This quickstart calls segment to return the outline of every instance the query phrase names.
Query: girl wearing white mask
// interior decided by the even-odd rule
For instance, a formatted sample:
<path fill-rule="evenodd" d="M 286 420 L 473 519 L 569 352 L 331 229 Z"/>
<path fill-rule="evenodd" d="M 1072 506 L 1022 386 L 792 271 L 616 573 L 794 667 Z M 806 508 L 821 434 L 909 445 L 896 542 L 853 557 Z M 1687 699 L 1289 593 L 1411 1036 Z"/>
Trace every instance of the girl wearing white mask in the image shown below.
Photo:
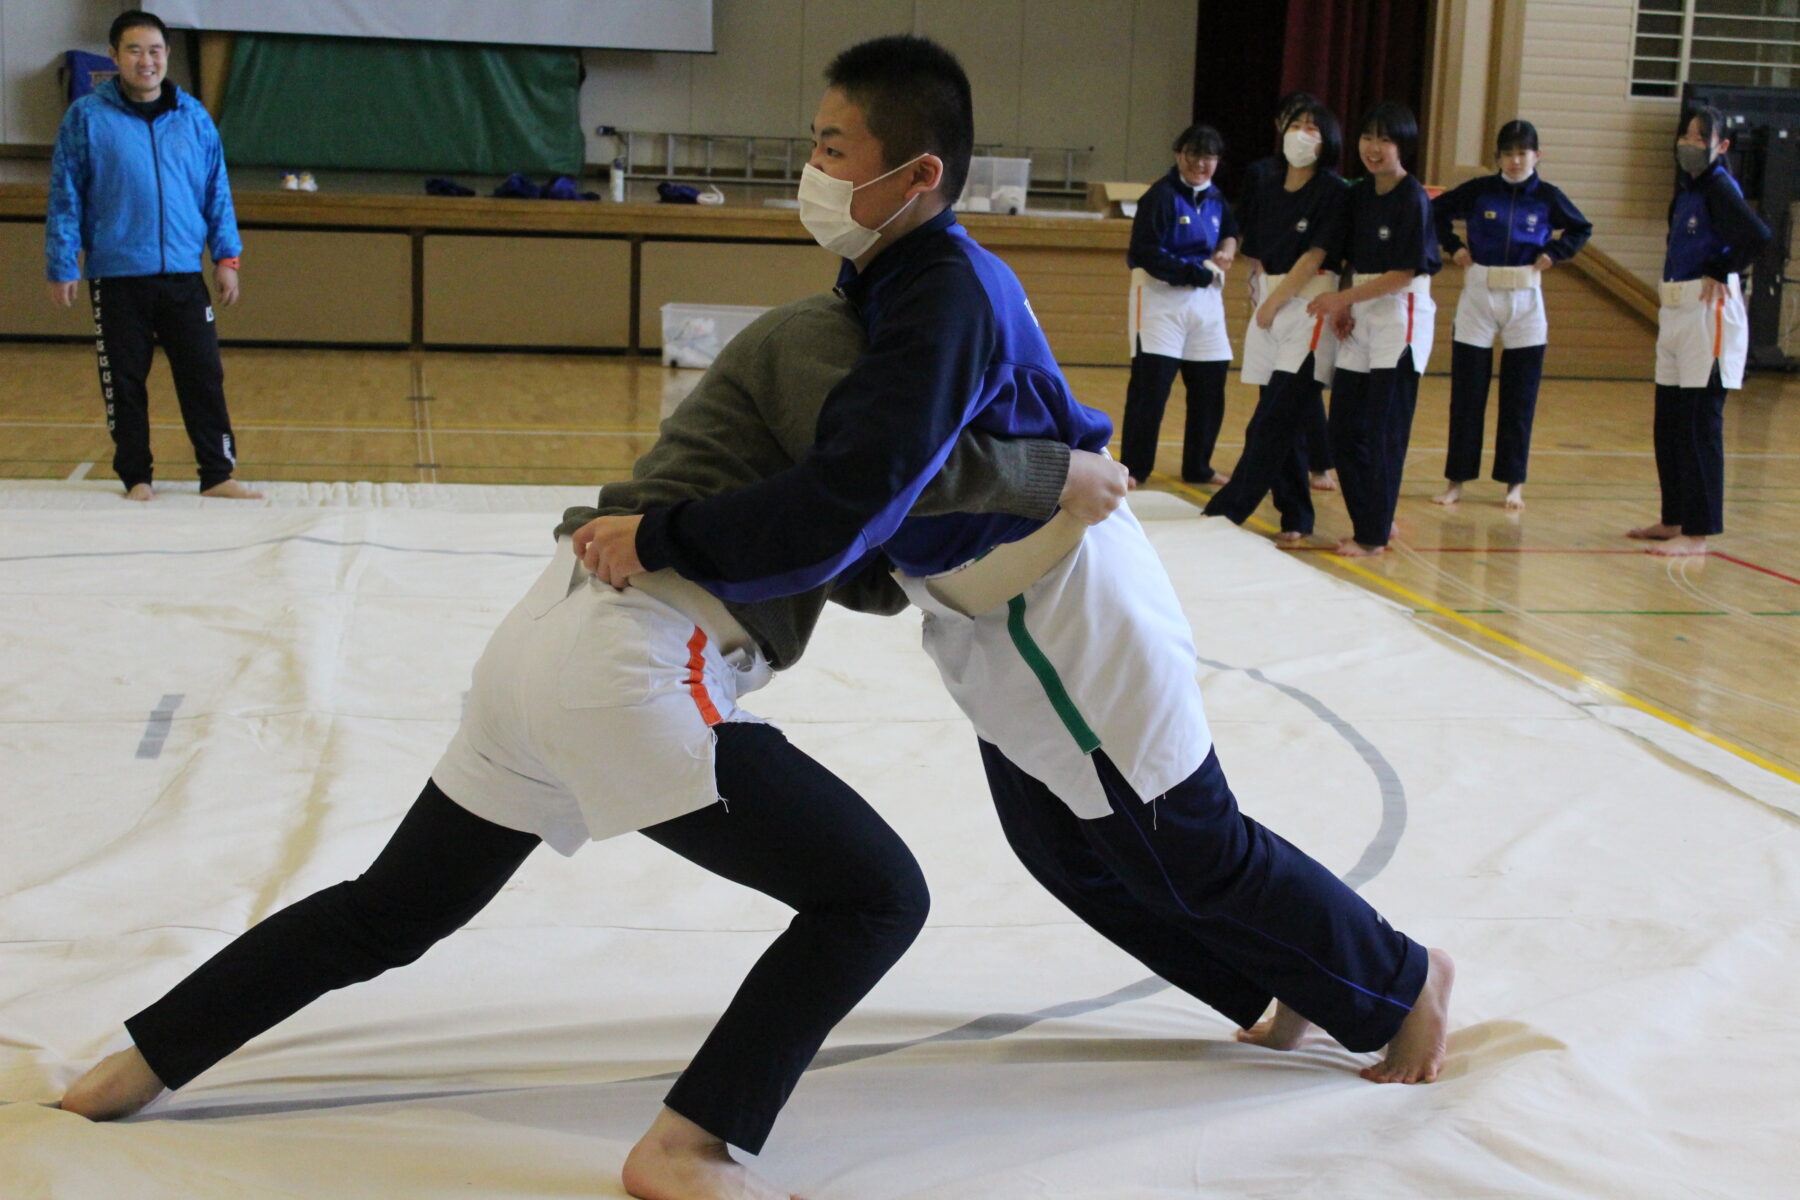
<path fill-rule="evenodd" d="M 1540 281 L 1544 272 L 1574 256 L 1590 236 L 1592 227 L 1564 194 L 1538 176 L 1538 133 L 1528 121 L 1514 120 L 1502 127 L 1496 139 L 1497 174 L 1475 178 L 1433 199 L 1433 214 L 1439 245 L 1466 274 L 1453 325 L 1451 410 L 1445 475 L 1449 486 L 1433 500 L 1446 506 L 1458 502 L 1463 484 L 1478 477 L 1487 394 L 1493 371 L 1492 346 L 1497 338 L 1502 348 L 1493 479 L 1508 486 L 1503 505 L 1510 510 L 1522 509 L 1530 436 L 1548 333 Z M 1465 223 L 1467 245 L 1454 231 L 1453 222 Z"/>
<path fill-rule="evenodd" d="M 1740 278 L 1771 238 L 1770 230 L 1747 205 L 1724 156 L 1730 146 L 1721 112 L 1709 106 L 1688 104 L 1683 107 L 1674 148 L 1678 168 L 1661 286 L 1655 376 L 1654 449 L 1661 494 L 1660 521 L 1627 531 L 1629 537 L 1654 542 L 1648 553 L 1665 557 L 1705 554 L 1709 536 L 1723 532 L 1723 406 L 1727 389 L 1741 388 L 1748 343 L 1748 323 Z"/>
<path fill-rule="evenodd" d="M 1176 160 L 1168 173 L 1148 189 L 1138 203 L 1127 260 L 1132 270 L 1128 307 L 1132 362 L 1121 436 L 1121 460 L 1134 479 L 1142 483 L 1153 470 L 1163 413 L 1176 373 L 1181 375 L 1188 391 L 1181 477 L 1188 482 L 1221 485 L 1229 480 L 1210 463 L 1223 416 L 1225 379 L 1232 353 L 1225 325 L 1222 284 L 1237 250 L 1237 226 L 1230 208 L 1212 182 L 1224 145 L 1219 133 L 1208 125 L 1195 125 L 1184 131 L 1171 146 Z"/>
<path fill-rule="evenodd" d="M 1329 112 L 1318 98 L 1307 92 L 1295 91 L 1285 95 L 1278 101 L 1273 126 L 1276 140 L 1274 153 L 1252 163 L 1245 170 L 1243 184 L 1236 201 L 1240 227 L 1244 226 L 1242 205 L 1252 193 L 1283 182 L 1291 165 L 1286 154 L 1286 135 L 1295 118 L 1303 111 L 1312 113 Z M 1335 491 L 1337 486 L 1330 446 L 1322 387 L 1316 389 L 1314 398 L 1302 416 L 1304 446 L 1311 489 L 1315 491 Z M 1253 312 L 1258 303 L 1260 281 L 1258 264 L 1251 261 L 1246 280 Z"/>
<path fill-rule="evenodd" d="M 1283 136 L 1283 172 L 1257 171 L 1239 206 L 1245 258 L 1254 261 L 1253 315 L 1245 334 L 1243 382 L 1260 387 L 1260 399 L 1245 434 L 1245 447 L 1229 482 L 1209 501 L 1205 512 L 1243 523 L 1272 491 L 1281 519 L 1280 544 L 1295 545 L 1312 532 L 1314 515 L 1309 487 L 1308 418 L 1322 407 L 1321 392 L 1332 371 L 1335 338 L 1324 319 L 1307 314 L 1306 301 L 1337 286 L 1348 191 L 1335 169 L 1342 149 L 1336 118 L 1311 97 L 1291 112 Z"/>

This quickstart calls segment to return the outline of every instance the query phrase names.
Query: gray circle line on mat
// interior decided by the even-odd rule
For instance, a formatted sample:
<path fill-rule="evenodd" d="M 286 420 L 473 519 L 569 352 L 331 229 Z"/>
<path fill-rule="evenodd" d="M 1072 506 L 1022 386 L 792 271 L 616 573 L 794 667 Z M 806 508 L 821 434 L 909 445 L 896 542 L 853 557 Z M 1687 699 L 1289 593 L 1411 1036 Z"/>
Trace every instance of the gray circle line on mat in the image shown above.
<path fill-rule="evenodd" d="M 1276 689 L 1311 712 L 1348 743 L 1374 775 L 1380 790 L 1382 815 L 1379 827 L 1355 864 L 1341 877 L 1348 887 L 1357 888 L 1376 877 L 1390 863 L 1405 829 L 1407 813 L 1405 788 L 1392 764 L 1353 724 L 1316 697 L 1298 687 L 1269 678 L 1256 668 L 1240 668 L 1202 657 L 1200 663 L 1219 671 L 1239 670 L 1257 682 Z M 1027 1013 L 991 1013 L 938 1033 L 908 1040 L 827 1047 L 816 1056 L 808 1071 L 842 1065 L 928 1044 L 996 1039 L 1016 1033 L 1042 1021 L 1078 1017 L 1157 994 L 1173 986 L 1157 976 L 1150 976 L 1100 996 L 1066 1002 Z M 675 1071 L 618 1082 L 671 1081 L 681 1073 Z"/>

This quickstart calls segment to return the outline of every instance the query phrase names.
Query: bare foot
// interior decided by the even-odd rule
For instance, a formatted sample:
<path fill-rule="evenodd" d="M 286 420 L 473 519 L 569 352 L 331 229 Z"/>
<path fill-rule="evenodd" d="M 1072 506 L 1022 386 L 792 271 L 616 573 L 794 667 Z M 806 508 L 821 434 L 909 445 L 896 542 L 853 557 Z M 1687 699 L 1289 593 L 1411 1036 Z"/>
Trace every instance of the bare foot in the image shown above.
<path fill-rule="evenodd" d="M 1509 511 L 1521 511 L 1525 508 L 1525 504 L 1522 493 L 1523 483 L 1511 485 L 1505 495 L 1502 506 Z"/>
<path fill-rule="evenodd" d="M 132 486 L 125 494 L 125 499 L 141 502 L 148 502 L 154 499 L 154 493 L 151 483 L 142 482 Z"/>
<path fill-rule="evenodd" d="M 1311 490 L 1323 492 L 1337 491 L 1338 485 L 1334 471 L 1326 471 L 1324 472 L 1313 472 L 1310 476 L 1310 484 Z"/>
<path fill-rule="evenodd" d="M 1428 1083 L 1436 1080 L 1447 1055 L 1448 1012 L 1449 1000 L 1454 981 L 1454 964 L 1448 953 L 1432 948 L 1428 953 L 1428 975 L 1423 988 L 1380 1063 L 1360 1071 L 1362 1078 L 1379 1083 Z"/>
<path fill-rule="evenodd" d="M 235 499 L 259 499 L 264 498 L 262 493 L 251 491 L 242 484 L 233 479 L 228 479 L 200 493 L 204 497 Z"/>
<path fill-rule="evenodd" d="M 107 1057 L 83 1074 L 68 1090 L 59 1103 L 60 1108 L 95 1121 L 117 1120 L 136 1113 L 162 1093 L 164 1087 L 138 1049 L 133 1046 Z"/>
<path fill-rule="evenodd" d="M 1391 524 L 1389 533 L 1390 539 L 1396 539 L 1400 537 L 1401 533 L 1401 529 L 1396 518 Z"/>
<path fill-rule="evenodd" d="M 1661 523 L 1630 529 L 1624 535 L 1631 539 L 1663 541 L 1681 536 L 1680 526 Z"/>
<path fill-rule="evenodd" d="M 1445 490 L 1432 498 L 1433 503 L 1446 506 L 1456 504 L 1460 499 L 1462 487 L 1462 483 L 1451 481 Z"/>
<path fill-rule="evenodd" d="M 1646 553 L 1656 556 L 1669 557 L 1679 557 L 1703 555 L 1707 553 L 1707 538 L 1682 535 L 1673 537 L 1647 548 Z"/>
<path fill-rule="evenodd" d="M 1276 536 L 1275 540 L 1278 545 L 1286 547 L 1293 547 L 1303 542 L 1307 535 L 1299 531 L 1287 530 L 1282 530 Z"/>
<path fill-rule="evenodd" d="M 1350 538 L 1345 538 L 1337 543 L 1334 552 L 1342 557 L 1362 557 L 1375 556 L 1385 552 L 1386 546 L 1365 546 Z"/>
<path fill-rule="evenodd" d="M 629 1195 L 643 1200 L 800 1200 L 762 1180 L 732 1158 L 726 1144 L 688 1119 L 664 1107 L 649 1130 L 629 1152 L 622 1171 L 622 1180 Z"/>
<path fill-rule="evenodd" d="M 1238 1042 L 1283 1051 L 1295 1048 L 1313 1027 L 1312 1023 L 1282 1002 L 1278 1001 L 1273 1015 L 1250 1028 L 1236 1030 L 1235 1037 Z"/>

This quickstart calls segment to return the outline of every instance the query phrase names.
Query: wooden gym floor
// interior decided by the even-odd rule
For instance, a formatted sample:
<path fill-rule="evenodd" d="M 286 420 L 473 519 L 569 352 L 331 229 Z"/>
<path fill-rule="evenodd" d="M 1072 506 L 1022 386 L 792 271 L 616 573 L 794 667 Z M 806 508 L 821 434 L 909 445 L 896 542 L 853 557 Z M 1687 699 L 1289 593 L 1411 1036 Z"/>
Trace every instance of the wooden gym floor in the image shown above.
<path fill-rule="evenodd" d="M 1437 507 L 1449 395 L 1445 376 L 1429 376 L 1422 387 L 1399 519 L 1403 533 L 1389 556 L 1351 562 L 1318 550 L 1303 551 L 1306 561 L 1415 610 L 1423 622 L 1565 688 L 1589 691 L 1710 737 L 1741 757 L 1800 783 L 1800 532 L 1800 379 L 1755 373 L 1727 405 L 1726 532 L 1706 559 L 1656 560 L 1619 533 L 1657 516 L 1648 383 L 1546 380 L 1541 397 L 1524 513 L 1502 511 L 1500 485 L 1477 481 L 1454 509 Z M 650 358 L 251 349 L 226 349 L 227 388 L 245 479 L 547 484 L 599 483 L 622 477 L 651 442 L 663 404 L 684 394 L 700 373 L 668 370 Z M 91 349 L 73 345 L 3 344 L 0 355 L 0 478 L 109 477 L 110 445 L 101 415 Z M 154 447 L 163 481 L 192 484 L 193 464 L 161 359 L 151 382 Z M 1074 368 L 1067 372 L 1080 398 L 1119 416 L 1125 385 L 1124 369 Z M 1233 380 L 1217 464 L 1233 463 L 1255 395 Z M 1335 495 L 1317 495 L 1321 534 L 1346 534 L 1349 524 Z M 1164 434 L 1179 437 L 1182 408 L 1177 386 Z M 1160 476 L 1155 483 L 1199 501 L 1205 494 Z M 1180 448 L 1168 441 L 1162 459 L 1172 467 Z M 1267 507 L 1251 528 L 1273 530 Z"/>

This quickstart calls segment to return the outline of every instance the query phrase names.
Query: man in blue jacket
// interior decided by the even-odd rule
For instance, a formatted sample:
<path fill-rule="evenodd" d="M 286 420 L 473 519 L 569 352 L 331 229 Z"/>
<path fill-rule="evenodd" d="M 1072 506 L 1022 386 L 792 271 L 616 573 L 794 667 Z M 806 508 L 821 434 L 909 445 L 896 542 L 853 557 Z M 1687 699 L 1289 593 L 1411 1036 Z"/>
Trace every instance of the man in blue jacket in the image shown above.
<path fill-rule="evenodd" d="M 201 495 L 239 499 L 262 498 L 233 479 L 237 449 L 227 413 L 212 301 L 201 273 L 202 251 L 210 248 L 220 305 L 237 301 L 240 243 L 218 131 L 200 103 L 165 80 L 168 35 L 161 19 L 133 9 L 115 19 L 108 38 L 119 75 L 73 105 L 63 119 L 52 161 L 46 232 L 47 279 L 53 304 L 73 305 L 82 273 L 77 254 L 84 252 L 95 321 L 100 382 L 115 452 L 112 465 L 131 500 L 153 499 L 146 379 L 158 340 L 168 356 L 184 421 L 198 464 Z"/>

